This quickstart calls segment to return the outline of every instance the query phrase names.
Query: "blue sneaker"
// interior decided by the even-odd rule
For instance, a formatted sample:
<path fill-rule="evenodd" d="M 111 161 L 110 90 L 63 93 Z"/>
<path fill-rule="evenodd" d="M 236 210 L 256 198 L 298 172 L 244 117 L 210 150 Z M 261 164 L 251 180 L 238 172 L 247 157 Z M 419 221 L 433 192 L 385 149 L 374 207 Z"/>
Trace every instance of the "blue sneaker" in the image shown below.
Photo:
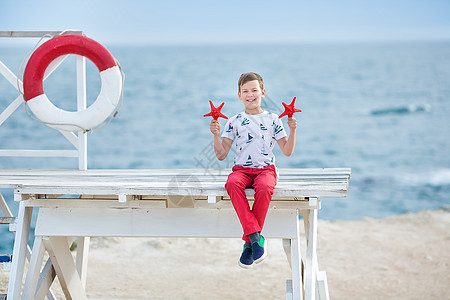
<path fill-rule="evenodd" d="M 240 258 L 239 262 L 239 266 L 247 269 L 252 267 L 253 263 L 252 248 L 249 243 L 245 243 L 244 246 L 243 251 Z"/>
<path fill-rule="evenodd" d="M 255 264 L 259 263 L 264 260 L 267 255 L 266 246 L 267 243 L 264 237 L 261 235 L 259 241 L 255 242 L 252 243 L 252 257 Z"/>

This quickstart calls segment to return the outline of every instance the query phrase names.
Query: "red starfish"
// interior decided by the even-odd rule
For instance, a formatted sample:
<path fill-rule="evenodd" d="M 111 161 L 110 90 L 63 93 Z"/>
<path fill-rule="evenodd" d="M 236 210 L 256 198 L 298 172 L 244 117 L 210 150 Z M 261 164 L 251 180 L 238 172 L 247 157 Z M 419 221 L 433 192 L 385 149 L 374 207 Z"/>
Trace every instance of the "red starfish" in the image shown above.
<path fill-rule="evenodd" d="M 203 115 L 205 116 L 203 117 L 212 116 L 214 120 L 218 120 L 219 117 L 226 118 L 224 119 L 228 119 L 228 117 L 227 117 L 221 113 L 221 110 L 224 105 L 224 101 L 219 107 L 215 108 L 211 100 L 209 100 L 209 101 L 211 108 L 211 112 L 207 114 Z"/>
<path fill-rule="evenodd" d="M 296 99 L 296 97 L 294 97 L 291 103 L 292 104 L 287 105 L 286 103 L 282 102 L 283 106 L 284 106 L 285 110 L 279 117 L 280 118 L 286 115 L 290 118 L 291 117 L 292 117 L 295 112 L 301 112 L 301 110 L 294 107 Z"/>

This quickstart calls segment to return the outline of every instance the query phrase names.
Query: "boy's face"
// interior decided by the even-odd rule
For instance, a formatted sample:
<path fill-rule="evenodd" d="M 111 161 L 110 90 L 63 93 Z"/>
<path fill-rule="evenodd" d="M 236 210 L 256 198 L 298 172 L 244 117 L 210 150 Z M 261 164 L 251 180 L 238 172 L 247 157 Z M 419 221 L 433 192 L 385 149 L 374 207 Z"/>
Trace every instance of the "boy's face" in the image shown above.
<path fill-rule="evenodd" d="M 261 90 L 258 79 L 257 80 L 249 81 L 240 86 L 240 91 L 238 94 L 239 98 L 243 103 L 245 107 L 245 111 L 248 113 L 261 113 L 262 111 L 261 106 L 260 108 L 261 103 L 261 99 L 265 97 L 265 89 Z"/>

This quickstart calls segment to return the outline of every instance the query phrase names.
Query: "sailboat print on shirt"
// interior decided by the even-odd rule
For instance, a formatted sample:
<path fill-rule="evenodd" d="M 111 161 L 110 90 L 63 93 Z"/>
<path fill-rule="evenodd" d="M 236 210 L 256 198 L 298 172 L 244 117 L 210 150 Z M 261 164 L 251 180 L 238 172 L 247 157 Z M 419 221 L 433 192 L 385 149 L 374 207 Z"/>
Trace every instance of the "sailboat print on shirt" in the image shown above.
<path fill-rule="evenodd" d="M 246 118 L 244 116 L 244 120 L 241 122 L 241 126 L 244 126 L 249 124 L 251 122 Z"/>
<path fill-rule="evenodd" d="M 265 145 L 263 145 L 261 150 L 261 154 L 265 156 L 268 156 L 268 153 L 266 152 Z"/>
<path fill-rule="evenodd" d="M 270 162 L 270 163 L 266 161 L 265 163 L 266 167 L 270 165 L 273 165 L 274 163 L 274 158 L 272 158 Z"/>
<path fill-rule="evenodd" d="M 251 166 L 253 164 L 252 161 L 251 155 L 249 155 L 247 160 L 245 164 L 242 166 Z"/>
<path fill-rule="evenodd" d="M 229 133 L 233 131 L 233 127 L 230 122 L 228 129 L 228 130 L 225 131 L 228 133 Z"/>
<path fill-rule="evenodd" d="M 275 134 L 277 134 L 282 131 L 283 131 L 283 130 L 282 126 L 279 125 L 275 125 Z"/>
<path fill-rule="evenodd" d="M 247 144 L 252 142 L 252 141 L 254 137 L 249 133 L 248 134 Z"/>
<path fill-rule="evenodd" d="M 267 130 L 267 128 L 263 125 L 265 124 L 260 123 L 260 129 L 263 130 Z"/>

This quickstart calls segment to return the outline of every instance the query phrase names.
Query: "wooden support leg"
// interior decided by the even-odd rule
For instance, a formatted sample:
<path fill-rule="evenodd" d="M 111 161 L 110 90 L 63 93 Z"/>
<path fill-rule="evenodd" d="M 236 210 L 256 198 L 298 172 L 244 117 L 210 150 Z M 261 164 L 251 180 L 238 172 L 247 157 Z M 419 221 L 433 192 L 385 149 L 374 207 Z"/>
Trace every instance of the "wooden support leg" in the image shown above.
<path fill-rule="evenodd" d="M 7 298 L 15 300 L 20 298 L 21 288 L 28 245 L 28 239 L 30 230 L 30 226 L 32 213 L 32 207 L 26 207 L 24 202 L 20 202 L 17 222 L 16 233 L 14 244 L 13 253 L 13 257 L 9 281 Z M 15 194 L 15 199 L 19 200 L 20 194 Z"/>
<path fill-rule="evenodd" d="M 55 300 L 56 298 L 50 290 L 50 286 L 51 286 L 56 276 L 56 273 L 52 263 L 50 259 L 48 259 L 42 270 L 37 286 L 37 290 L 35 296 L 35 300 L 43 300 L 46 295 L 48 300 Z"/>
<path fill-rule="evenodd" d="M 37 286 L 37 290 L 35 294 L 35 300 L 44 300 L 45 296 L 47 296 L 47 300 L 57 300 L 50 288 L 56 276 L 56 272 L 50 259 L 48 259 L 41 272 Z M 71 238 L 67 238 L 68 247 L 70 247 L 73 242 L 74 238 L 70 237 Z"/>
<path fill-rule="evenodd" d="M 6 202 L 6 201 L 1 193 L 0 194 L 0 208 L 3 213 L 4 216 L 7 217 L 14 217 L 9 208 Z"/>
<path fill-rule="evenodd" d="M 90 237 L 79 237 L 78 240 L 77 249 L 77 253 L 76 262 L 77 270 L 81 279 L 81 281 L 84 287 L 86 286 L 87 271 L 88 259 L 90 241 Z"/>
<path fill-rule="evenodd" d="M 300 248 L 300 239 L 299 218 L 298 210 L 295 216 L 296 220 L 296 238 L 291 239 L 291 259 L 292 277 L 293 299 L 303 299 L 303 289 L 302 280 L 303 282 L 302 273 L 302 260 Z"/>
<path fill-rule="evenodd" d="M 301 262 L 300 246 L 299 239 L 292 239 L 291 242 L 291 257 L 292 279 L 293 299 L 297 300 L 298 299 L 303 299 L 302 277 Z"/>
<path fill-rule="evenodd" d="M 65 295 L 66 299 L 73 300 L 85 300 L 87 299 L 84 288 L 75 265 L 73 258 L 68 246 L 68 242 L 66 237 L 50 237 L 43 240 L 46 249 L 54 266 L 57 275 L 61 284 L 62 289 Z"/>
<path fill-rule="evenodd" d="M 286 300 L 293 300 L 293 295 L 292 280 L 286 280 Z"/>
<path fill-rule="evenodd" d="M 283 244 L 283 247 L 289 264 L 292 269 L 291 258 L 291 239 L 284 239 L 282 240 Z"/>
<path fill-rule="evenodd" d="M 307 226 L 305 226 L 305 233 L 307 236 L 306 260 L 305 281 L 305 298 L 309 300 L 315 300 L 316 292 L 316 288 L 317 254 L 316 250 L 317 246 L 317 211 L 318 210 L 314 209 L 304 215 L 305 218 L 307 215 Z"/>
<path fill-rule="evenodd" d="M 302 276 L 302 271 L 301 264 L 302 262 L 300 248 L 300 240 L 299 223 L 298 214 L 296 214 L 296 225 L 297 231 L 296 238 L 288 239 L 283 239 L 283 246 L 289 261 L 291 267 L 292 273 L 292 280 L 288 280 L 286 283 L 286 299 L 293 300 L 303 299 Z"/>
<path fill-rule="evenodd" d="M 326 273 L 325 271 L 317 271 L 317 281 L 316 298 L 319 300 L 328 300 L 330 299 L 329 296 L 327 280 Z"/>
<path fill-rule="evenodd" d="M 42 237 L 35 237 L 35 239 L 33 247 L 28 270 L 22 296 L 22 299 L 34 299 L 35 293 L 37 287 L 40 271 L 43 261 L 44 254 L 45 250 L 42 241 Z"/>

